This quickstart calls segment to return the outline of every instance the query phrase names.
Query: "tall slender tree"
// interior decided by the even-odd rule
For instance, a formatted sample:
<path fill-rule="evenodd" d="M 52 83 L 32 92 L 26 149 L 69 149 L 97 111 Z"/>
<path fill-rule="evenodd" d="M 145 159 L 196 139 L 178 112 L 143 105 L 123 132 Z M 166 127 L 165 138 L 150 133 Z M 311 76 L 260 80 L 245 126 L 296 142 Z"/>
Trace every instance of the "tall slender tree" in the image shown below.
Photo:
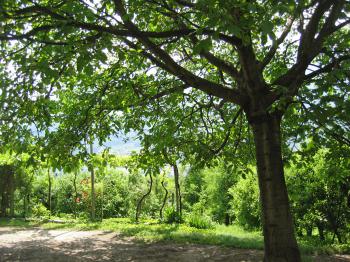
<path fill-rule="evenodd" d="M 90 171 L 91 189 L 91 220 L 94 221 L 96 220 L 96 205 L 95 186 L 95 173 L 93 161 L 93 153 L 94 155 L 93 148 L 93 141 L 90 141 L 89 145 L 90 151 L 90 160 L 89 167 Z"/>
<path fill-rule="evenodd" d="M 52 211 L 52 177 L 50 173 L 50 168 L 48 165 L 47 170 L 48 186 L 48 193 L 47 197 L 49 213 L 49 217 L 51 217 Z"/>

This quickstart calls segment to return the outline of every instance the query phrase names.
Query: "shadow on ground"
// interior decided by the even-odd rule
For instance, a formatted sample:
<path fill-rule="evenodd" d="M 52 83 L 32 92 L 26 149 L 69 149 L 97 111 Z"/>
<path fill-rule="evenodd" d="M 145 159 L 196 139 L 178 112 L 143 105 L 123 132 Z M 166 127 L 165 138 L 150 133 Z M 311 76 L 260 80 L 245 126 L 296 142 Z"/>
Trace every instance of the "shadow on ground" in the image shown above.
<path fill-rule="evenodd" d="M 262 251 L 233 249 L 222 247 L 202 245 L 188 244 L 153 243 L 147 244 L 136 241 L 132 238 L 124 236 L 114 232 L 92 231 L 45 230 L 40 228 L 24 229 L 0 228 L 0 261 L 192 261 L 261 261 L 262 257 Z M 136 232 L 127 232 L 130 234 Z"/>
<path fill-rule="evenodd" d="M 259 250 L 239 249 L 209 245 L 162 243 L 142 243 L 130 237 L 115 232 L 93 231 L 51 230 L 47 230 L 39 228 L 23 229 L 4 227 L 0 227 L 0 261 L 62 261 L 147 261 L 145 262 L 176 261 L 192 262 L 199 261 L 262 261 L 263 256 L 263 252 Z M 314 261 L 348 261 L 346 260 L 326 257 L 323 259 L 318 259 Z M 175 230 L 175 228 L 170 228 L 167 230 Z M 130 234 L 138 232 L 126 232 Z"/>

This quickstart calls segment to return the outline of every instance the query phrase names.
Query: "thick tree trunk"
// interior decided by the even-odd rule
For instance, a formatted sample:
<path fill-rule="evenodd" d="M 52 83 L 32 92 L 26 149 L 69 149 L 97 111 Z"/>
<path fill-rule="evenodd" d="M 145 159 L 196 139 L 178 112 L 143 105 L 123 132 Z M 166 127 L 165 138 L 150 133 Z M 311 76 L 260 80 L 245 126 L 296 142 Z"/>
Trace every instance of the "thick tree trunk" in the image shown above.
<path fill-rule="evenodd" d="M 284 176 L 281 146 L 280 117 L 272 115 L 268 116 L 250 123 L 253 129 L 256 150 L 257 168 L 259 181 L 260 195 L 263 213 L 262 215 L 265 250 L 265 255 L 264 260 L 269 262 L 280 261 L 296 262 L 301 261 L 300 253 L 298 247 L 294 233 L 294 228 Z"/>
<path fill-rule="evenodd" d="M 175 190 L 175 195 L 176 207 L 176 211 L 182 218 L 182 206 L 181 195 L 179 179 L 179 173 L 178 169 L 177 164 L 174 164 L 173 167 L 174 174 Z"/>

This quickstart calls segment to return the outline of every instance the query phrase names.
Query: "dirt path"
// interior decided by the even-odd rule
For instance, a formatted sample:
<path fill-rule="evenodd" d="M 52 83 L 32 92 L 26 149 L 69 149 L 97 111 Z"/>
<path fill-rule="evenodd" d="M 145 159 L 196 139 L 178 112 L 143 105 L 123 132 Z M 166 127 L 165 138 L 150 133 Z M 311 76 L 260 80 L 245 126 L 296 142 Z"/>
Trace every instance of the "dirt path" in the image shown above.
<path fill-rule="evenodd" d="M 23 229 L 7 227 L 0 227 L 0 261 L 38 261 L 42 262 L 57 261 L 134 261 L 164 262 L 181 261 L 187 262 L 204 261 L 262 261 L 263 251 L 254 250 L 236 249 L 206 245 L 184 244 L 155 243 L 147 244 L 136 241 L 132 238 L 121 237 L 117 232 L 89 231 L 47 230 L 39 228 Z M 346 258 L 345 256 L 337 258 L 322 257 L 315 258 L 315 261 L 350 261 L 350 257 Z"/>

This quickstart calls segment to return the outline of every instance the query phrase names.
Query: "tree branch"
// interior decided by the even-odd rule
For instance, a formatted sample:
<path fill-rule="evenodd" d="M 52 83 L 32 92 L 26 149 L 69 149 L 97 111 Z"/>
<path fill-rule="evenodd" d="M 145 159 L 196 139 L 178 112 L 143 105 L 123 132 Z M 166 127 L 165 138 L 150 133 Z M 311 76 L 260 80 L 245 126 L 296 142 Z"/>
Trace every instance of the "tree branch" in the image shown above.
<path fill-rule="evenodd" d="M 231 129 L 237 120 L 240 115 L 242 114 L 243 110 L 242 106 L 237 112 L 232 120 L 230 124 L 229 130 L 228 130 L 224 139 L 221 145 L 216 149 L 212 151 L 214 155 L 218 154 L 226 145 L 228 141 L 231 134 Z"/>
<path fill-rule="evenodd" d="M 67 23 L 64 25 L 73 26 L 82 29 L 99 31 L 113 34 L 117 36 L 134 36 L 129 30 L 121 29 L 114 26 L 108 26 L 108 27 L 96 24 L 97 23 L 89 23 L 77 21 L 71 17 L 63 15 L 53 11 L 48 7 L 35 4 L 35 5 L 27 7 L 21 9 L 5 11 L 0 11 L 6 18 L 14 19 L 18 19 L 18 15 L 29 14 L 35 13 L 41 15 L 45 14 L 49 16 L 54 19 L 61 21 L 65 21 Z M 184 29 L 175 29 L 158 32 L 154 31 L 139 31 L 139 34 L 145 37 L 156 38 L 160 38 L 183 37 L 192 34 L 199 34 L 195 29 L 184 28 Z M 226 34 L 219 33 L 218 35 L 219 39 L 228 43 L 236 45 L 241 43 L 241 40 L 237 37 L 225 35 Z M 207 29 L 203 29 L 201 35 L 213 35 L 218 33 L 213 30 Z M 59 27 L 57 26 L 50 25 L 53 27 Z"/>
<path fill-rule="evenodd" d="M 289 33 L 293 24 L 294 20 L 294 18 L 292 18 L 288 20 L 287 25 L 285 29 L 282 33 L 280 37 L 276 40 L 273 43 L 270 49 L 264 58 L 260 65 L 261 70 L 263 70 L 269 63 L 273 58 L 277 50 L 281 43 L 283 43 L 283 42 Z"/>
<path fill-rule="evenodd" d="M 274 81 L 273 85 L 282 85 L 290 88 L 289 93 L 294 94 L 297 90 L 297 89 L 303 81 L 305 71 L 313 59 L 321 52 L 323 43 L 326 37 L 334 31 L 329 28 L 333 28 L 336 21 L 340 14 L 345 2 L 344 0 L 334 1 L 336 0 L 324 0 L 319 2 L 306 28 L 302 33 L 297 56 L 297 62 L 289 70 Z M 330 11 L 328 16 L 325 22 L 321 28 L 317 37 L 315 39 L 320 22 L 327 11 Z"/>
<path fill-rule="evenodd" d="M 321 45 L 325 38 L 333 33 L 336 29 L 335 23 L 341 12 L 343 7 L 345 4 L 345 0 L 337 0 L 330 11 L 330 12 L 316 39 L 315 38 L 315 43 L 317 43 Z"/>
<path fill-rule="evenodd" d="M 187 84 L 208 94 L 214 95 L 237 104 L 244 104 L 243 97 L 237 90 L 230 89 L 222 85 L 215 83 L 203 78 L 197 76 L 192 73 L 175 62 L 171 56 L 166 52 L 155 44 L 149 39 L 143 35 L 137 27 L 127 18 L 127 14 L 121 0 L 114 0 L 115 5 L 118 13 L 123 20 L 125 26 L 146 48 L 166 65 L 166 70 L 170 73 L 176 76 L 180 79 Z"/>
<path fill-rule="evenodd" d="M 299 46 L 297 59 L 298 61 L 302 60 L 302 57 L 305 56 L 305 52 L 309 52 L 311 47 L 313 50 L 312 44 L 318 28 L 320 22 L 326 12 L 332 5 L 334 1 L 332 0 L 321 0 L 317 6 L 305 30 L 302 32 Z"/>
<path fill-rule="evenodd" d="M 316 124 L 320 127 L 323 128 L 326 133 L 327 133 L 337 141 L 340 143 L 344 143 L 349 146 L 350 146 L 350 139 L 349 139 L 342 135 L 337 133 L 332 130 L 329 129 L 326 125 L 326 123 L 324 123 L 316 117 L 315 120 Z M 303 102 L 301 102 L 302 108 L 307 112 L 311 111 L 307 108 L 306 107 Z M 307 105 L 311 106 L 310 104 Z"/>
<path fill-rule="evenodd" d="M 229 75 L 234 79 L 238 81 L 240 77 L 239 73 L 235 66 L 232 64 L 217 57 L 210 52 L 205 50 L 201 50 L 200 53 L 201 56 L 205 58 L 208 62 L 219 68 L 221 70 Z M 191 39 L 194 45 L 198 43 L 198 39 L 193 35 L 192 34 Z"/>
<path fill-rule="evenodd" d="M 191 7 L 191 8 L 195 7 L 195 4 L 187 0 L 176 0 L 177 3 L 186 7 Z"/>
<path fill-rule="evenodd" d="M 350 60 L 350 55 L 345 55 L 335 59 L 331 62 L 323 67 L 308 74 L 304 76 L 303 80 L 308 81 L 313 79 L 313 78 L 318 76 L 322 74 L 331 72 L 334 68 L 338 68 L 340 63 L 343 61 L 348 60 Z"/>

